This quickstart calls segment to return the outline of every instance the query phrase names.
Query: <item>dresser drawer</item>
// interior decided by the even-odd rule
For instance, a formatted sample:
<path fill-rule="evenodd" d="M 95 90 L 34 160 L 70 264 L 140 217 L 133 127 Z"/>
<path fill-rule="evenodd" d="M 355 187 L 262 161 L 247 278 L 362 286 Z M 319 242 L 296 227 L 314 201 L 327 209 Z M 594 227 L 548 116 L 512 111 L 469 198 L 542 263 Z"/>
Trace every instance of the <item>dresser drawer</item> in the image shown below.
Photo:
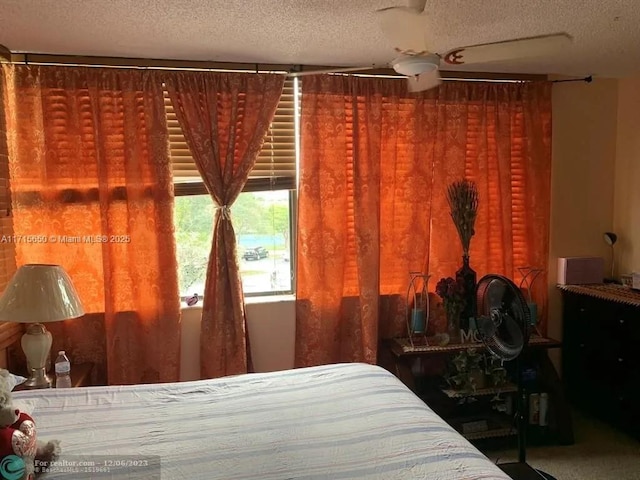
<path fill-rule="evenodd" d="M 640 308 L 623 305 L 613 304 L 610 320 L 611 324 L 611 333 L 617 337 L 623 339 L 623 341 L 630 342 L 634 339 L 640 339 Z"/>
<path fill-rule="evenodd" d="M 640 394 L 635 386 L 628 385 L 623 385 L 618 388 L 612 390 L 607 402 L 602 407 L 601 416 L 637 438 L 640 438 L 640 409 L 637 402 Z"/>
<path fill-rule="evenodd" d="M 620 301 L 605 300 L 597 297 L 610 295 L 612 287 L 603 286 L 594 288 L 594 296 L 578 293 L 563 292 L 563 377 L 569 398 L 575 406 L 583 408 L 640 438 L 640 307 L 631 306 L 623 302 L 640 300 L 640 292 L 637 299 L 632 298 L 635 294 L 628 291 L 620 291 Z"/>

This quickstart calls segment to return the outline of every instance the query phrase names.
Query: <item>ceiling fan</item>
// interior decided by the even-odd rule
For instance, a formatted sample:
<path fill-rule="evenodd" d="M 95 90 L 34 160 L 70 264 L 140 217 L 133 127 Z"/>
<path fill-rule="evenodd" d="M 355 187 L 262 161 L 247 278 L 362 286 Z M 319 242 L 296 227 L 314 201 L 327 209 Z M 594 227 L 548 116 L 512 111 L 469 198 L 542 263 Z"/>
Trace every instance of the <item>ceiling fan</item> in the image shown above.
<path fill-rule="evenodd" d="M 441 82 L 439 71 L 441 65 L 464 65 L 546 55 L 562 49 L 571 43 L 571 37 L 565 33 L 558 33 L 455 48 L 443 53 L 430 52 L 425 36 L 425 21 L 427 14 L 424 9 L 427 0 L 410 0 L 410 6 L 385 8 L 376 11 L 379 26 L 399 56 L 385 65 L 376 65 L 293 72 L 289 75 L 296 77 L 329 73 L 340 73 L 360 71 L 391 67 L 398 73 L 407 77 L 409 92 L 418 92 L 437 87 Z"/>

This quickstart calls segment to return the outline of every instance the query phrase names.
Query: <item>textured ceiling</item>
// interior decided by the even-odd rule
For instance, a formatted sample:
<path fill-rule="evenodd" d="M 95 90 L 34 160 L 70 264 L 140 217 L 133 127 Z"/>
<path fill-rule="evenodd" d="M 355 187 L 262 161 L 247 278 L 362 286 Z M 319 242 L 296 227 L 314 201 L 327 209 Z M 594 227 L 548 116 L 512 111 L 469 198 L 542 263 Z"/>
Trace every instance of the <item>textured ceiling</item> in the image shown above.
<path fill-rule="evenodd" d="M 20 52 L 240 62 L 351 66 L 386 63 L 394 57 L 394 51 L 380 32 L 373 12 L 377 9 L 397 5 L 408 5 L 408 0 L 54 0 L 0 0 L 0 43 L 15 52 Z M 572 47 L 549 57 L 479 65 L 466 66 L 467 70 L 501 72 L 542 73 L 573 75 L 624 76 L 640 72 L 640 0 L 426 0 L 425 32 L 433 51 L 442 52 L 455 47 L 566 31 L 575 38 Z"/>

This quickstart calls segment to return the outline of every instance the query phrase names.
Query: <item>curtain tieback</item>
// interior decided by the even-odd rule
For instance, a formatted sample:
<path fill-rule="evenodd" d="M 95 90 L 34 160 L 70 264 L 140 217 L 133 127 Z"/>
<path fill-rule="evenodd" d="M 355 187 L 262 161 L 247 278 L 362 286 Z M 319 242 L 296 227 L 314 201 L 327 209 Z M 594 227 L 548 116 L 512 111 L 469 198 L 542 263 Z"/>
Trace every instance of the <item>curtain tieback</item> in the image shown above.
<path fill-rule="evenodd" d="M 221 214 L 222 218 L 228 221 L 231 220 L 231 211 L 229 206 L 225 205 L 221 206 L 217 206 L 216 208 L 221 211 Z"/>

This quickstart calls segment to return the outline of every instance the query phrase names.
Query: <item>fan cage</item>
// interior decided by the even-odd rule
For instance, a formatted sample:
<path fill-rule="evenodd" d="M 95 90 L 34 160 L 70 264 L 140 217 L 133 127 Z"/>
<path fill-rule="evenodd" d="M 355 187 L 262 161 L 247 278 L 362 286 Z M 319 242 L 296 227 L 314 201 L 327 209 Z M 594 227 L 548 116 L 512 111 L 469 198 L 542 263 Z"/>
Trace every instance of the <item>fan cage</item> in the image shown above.
<path fill-rule="evenodd" d="M 509 279 L 503 276 L 490 274 L 480 278 L 476 291 L 478 320 L 477 324 L 480 335 L 487 349 L 495 356 L 506 361 L 515 359 L 527 344 L 529 339 L 529 328 L 531 316 L 527 303 L 520 289 Z"/>

